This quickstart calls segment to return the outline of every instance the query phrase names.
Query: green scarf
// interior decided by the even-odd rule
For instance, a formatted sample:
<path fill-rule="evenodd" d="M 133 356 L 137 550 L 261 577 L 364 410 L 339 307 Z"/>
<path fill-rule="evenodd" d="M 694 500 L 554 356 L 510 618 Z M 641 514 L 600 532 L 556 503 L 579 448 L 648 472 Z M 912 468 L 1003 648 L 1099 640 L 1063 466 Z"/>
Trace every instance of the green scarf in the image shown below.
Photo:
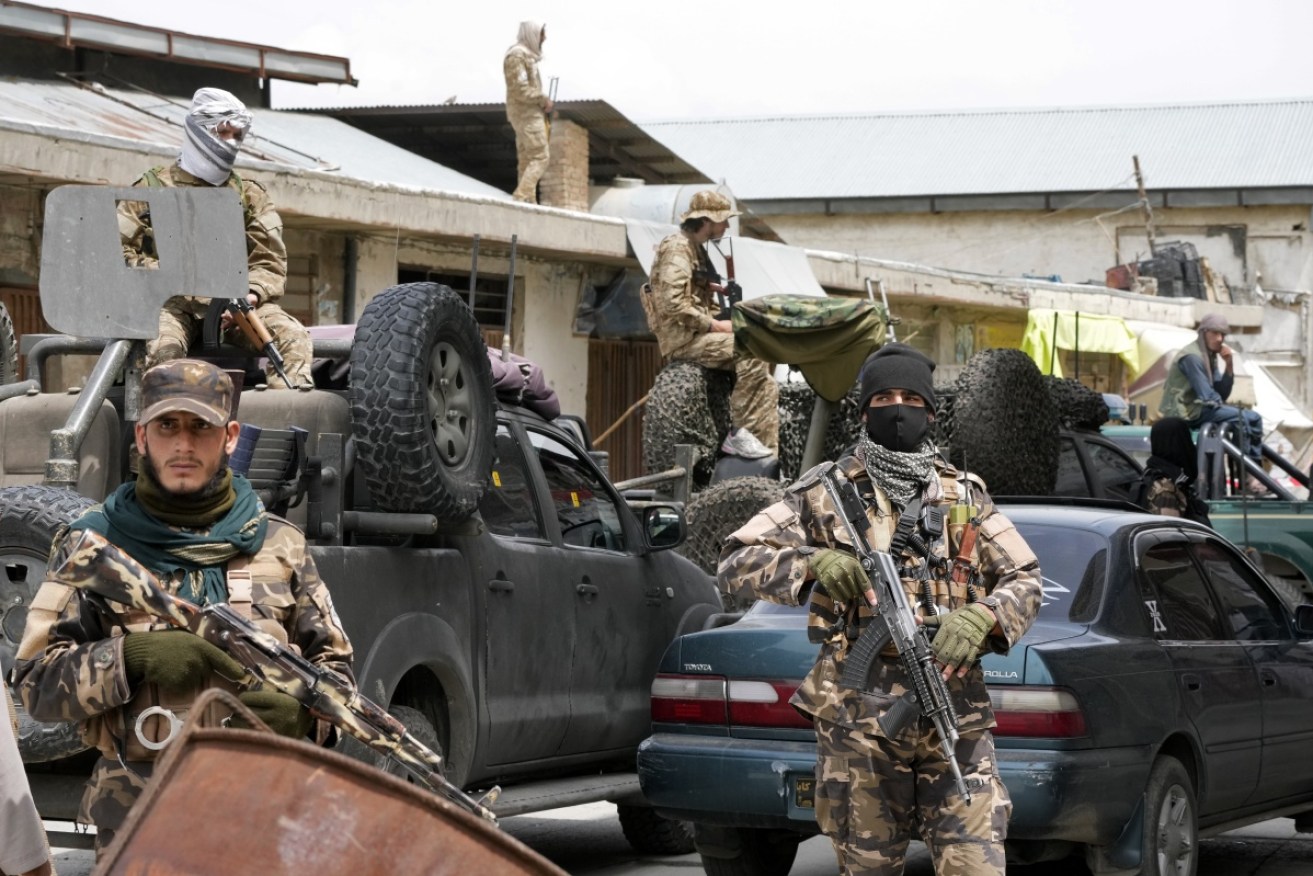
<path fill-rule="evenodd" d="M 199 605 L 222 603 L 228 599 L 224 564 L 239 554 L 254 554 L 262 547 L 268 527 L 267 513 L 249 482 L 240 475 L 230 479 L 235 502 L 203 532 L 171 526 L 150 513 L 137 495 L 137 483 L 122 484 L 102 505 L 91 510 L 71 526 L 72 530 L 89 529 L 102 535 L 163 579 L 170 578 L 181 571 L 187 578 L 177 594 Z M 204 527 L 204 522 L 196 521 L 195 527 Z"/>

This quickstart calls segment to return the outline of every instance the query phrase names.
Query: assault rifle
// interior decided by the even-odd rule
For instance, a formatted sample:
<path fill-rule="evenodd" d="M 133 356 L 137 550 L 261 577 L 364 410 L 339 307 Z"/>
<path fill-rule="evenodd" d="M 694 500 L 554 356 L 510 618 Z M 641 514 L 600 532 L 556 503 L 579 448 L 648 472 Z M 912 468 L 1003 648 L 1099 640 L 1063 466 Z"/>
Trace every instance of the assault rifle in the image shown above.
<path fill-rule="evenodd" d="M 872 549 L 867 537 L 870 525 L 863 502 L 850 480 L 840 485 L 832 468 L 824 474 L 824 484 L 876 595 L 875 614 L 868 628 L 851 647 L 845 658 L 841 684 L 860 691 L 867 688 L 870 664 L 891 641 L 911 686 L 877 721 L 888 738 L 895 738 L 910 724 L 923 715 L 931 720 L 940 739 L 941 752 L 950 766 L 959 792 L 969 805 L 971 799 L 954 754 L 959 737 L 958 722 L 945 681 L 936 665 L 924 627 L 916 623 L 892 556 Z"/>
<path fill-rule="evenodd" d="M 248 671 L 240 686 L 251 690 L 267 686 L 292 697 L 317 716 L 397 763 L 427 787 L 470 812 L 495 823 L 496 815 L 488 808 L 501 791 L 496 787 L 476 801 L 441 775 L 442 757 L 418 741 L 393 715 L 360 694 L 353 683 L 329 669 L 319 667 L 282 644 L 224 603 L 201 607 L 164 591 L 154 574 L 97 532 L 83 529 L 63 552 L 62 560 L 51 573 L 52 579 L 83 591 L 93 599 L 113 601 L 147 613 L 196 634 L 225 651 Z"/>
<path fill-rule="evenodd" d="M 273 340 L 272 336 L 249 302 L 244 296 L 227 301 L 227 308 L 234 322 L 248 339 L 263 352 L 276 372 L 289 388 L 294 388 L 285 370 L 284 361 Z"/>
<path fill-rule="evenodd" d="M 723 258 L 726 266 L 726 275 L 722 289 L 716 292 L 717 298 L 721 307 L 716 319 L 727 320 L 731 318 L 733 306 L 742 300 L 742 289 L 735 279 L 735 271 L 732 238 L 722 238 L 727 244 L 729 252 L 721 251 L 720 240 L 711 241 Z M 712 282 L 720 283 L 720 278 L 718 274 L 713 273 Z"/>

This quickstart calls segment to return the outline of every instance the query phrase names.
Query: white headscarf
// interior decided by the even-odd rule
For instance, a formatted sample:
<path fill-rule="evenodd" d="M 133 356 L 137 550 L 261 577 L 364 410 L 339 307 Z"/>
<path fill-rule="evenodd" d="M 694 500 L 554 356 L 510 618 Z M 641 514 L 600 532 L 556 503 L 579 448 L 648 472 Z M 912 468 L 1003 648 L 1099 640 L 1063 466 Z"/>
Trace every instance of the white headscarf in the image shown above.
<path fill-rule="evenodd" d="M 545 26 L 542 22 L 527 20 L 520 23 L 516 42 L 509 50 L 521 45 L 528 50 L 536 60 L 541 60 L 541 36 Z"/>
<path fill-rule="evenodd" d="M 192 107 L 185 119 L 185 135 L 179 163 L 183 170 L 213 185 L 222 185 L 229 177 L 242 140 L 249 129 L 252 117 L 243 103 L 228 91 L 215 88 L 202 88 L 195 92 Z M 215 128 L 224 121 L 241 129 L 237 140 L 227 141 L 216 135 Z"/>

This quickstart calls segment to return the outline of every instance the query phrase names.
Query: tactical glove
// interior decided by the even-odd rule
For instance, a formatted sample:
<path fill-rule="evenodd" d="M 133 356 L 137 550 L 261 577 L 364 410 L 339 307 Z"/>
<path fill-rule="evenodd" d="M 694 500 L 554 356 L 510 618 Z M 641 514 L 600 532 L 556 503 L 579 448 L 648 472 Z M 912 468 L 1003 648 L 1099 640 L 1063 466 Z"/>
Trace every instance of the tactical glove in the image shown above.
<path fill-rule="evenodd" d="M 274 690 L 245 691 L 239 694 L 240 701 L 277 734 L 296 739 L 304 738 L 309 732 L 314 722 L 313 716 L 293 696 Z M 246 723 L 235 717 L 232 724 L 242 726 Z"/>
<path fill-rule="evenodd" d="M 995 623 L 989 609 L 977 602 L 957 609 L 944 616 L 931 645 L 935 658 L 951 671 L 955 671 L 964 666 L 969 666 L 977 657 L 981 646 Z"/>
<path fill-rule="evenodd" d="M 248 674 L 244 668 L 221 650 L 199 636 L 185 630 L 161 630 L 125 635 L 123 645 L 124 670 L 131 684 L 150 682 L 169 692 L 183 692 L 199 688 L 211 673 L 235 682 L 241 680 Z"/>
<path fill-rule="evenodd" d="M 851 601 L 861 597 L 864 592 L 870 588 L 869 578 L 858 560 L 852 555 L 839 550 L 824 548 L 811 555 L 808 562 L 809 568 L 816 581 L 823 586 L 827 594 L 836 601 Z"/>

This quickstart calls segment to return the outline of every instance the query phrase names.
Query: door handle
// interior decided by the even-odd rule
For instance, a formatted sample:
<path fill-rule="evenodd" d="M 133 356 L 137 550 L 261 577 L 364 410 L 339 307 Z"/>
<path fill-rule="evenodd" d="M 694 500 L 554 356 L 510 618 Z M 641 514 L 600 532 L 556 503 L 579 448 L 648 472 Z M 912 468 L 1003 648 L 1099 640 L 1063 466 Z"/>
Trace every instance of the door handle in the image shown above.
<path fill-rule="evenodd" d="M 1278 680 L 1275 674 L 1269 671 L 1260 671 L 1260 679 L 1264 687 L 1277 687 Z"/>
<path fill-rule="evenodd" d="M 512 581 L 502 578 L 494 578 L 488 582 L 489 589 L 494 592 L 512 592 L 516 586 Z"/>
<path fill-rule="evenodd" d="M 581 583 L 576 586 L 576 592 L 581 596 L 594 596 L 598 594 L 599 590 L 597 586 L 587 583 Z"/>
<path fill-rule="evenodd" d="M 1193 674 L 1184 674 L 1181 678 L 1182 683 L 1187 691 L 1194 692 L 1200 691 L 1201 687 L 1200 677 Z"/>

